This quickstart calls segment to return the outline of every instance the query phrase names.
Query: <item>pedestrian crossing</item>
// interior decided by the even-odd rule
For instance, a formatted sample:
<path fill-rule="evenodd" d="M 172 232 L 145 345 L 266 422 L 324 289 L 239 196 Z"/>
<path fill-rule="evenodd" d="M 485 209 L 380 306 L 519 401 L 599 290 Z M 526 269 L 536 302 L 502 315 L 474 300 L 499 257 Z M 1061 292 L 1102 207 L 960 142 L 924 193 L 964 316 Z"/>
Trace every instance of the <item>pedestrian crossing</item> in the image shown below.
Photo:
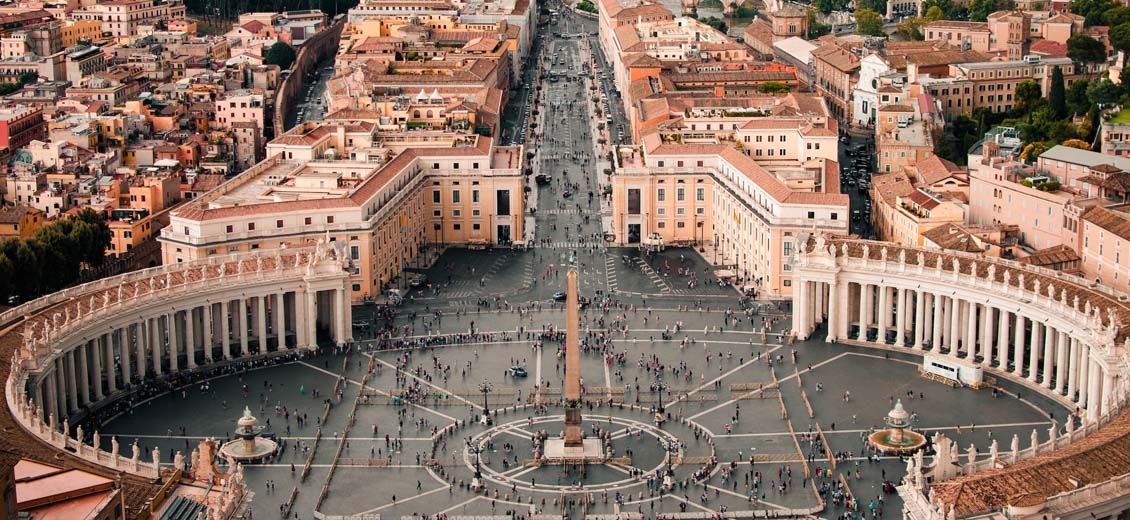
<path fill-rule="evenodd" d="M 539 210 L 537 214 L 544 215 L 577 215 L 582 213 L 582 210 L 574 208 L 569 208 L 567 209 L 555 209 Z"/>
<path fill-rule="evenodd" d="M 635 260 L 645 275 L 657 286 L 658 286 L 662 293 L 673 294 L 673 290 L 663 277 L 658 274 L 642 257 L 636 257 Z"/>
<path fill-rule="evenodd" d="M 555 242 L 543 243 L 539 242 L 536 247 L 554 249 L 586 249 L 592 247 L 603 247 L 603 244 L 596 242 L 574 241 L 553 241 Z"/>
<path fill-rule="evenodd" d="M 615 260 L 612 255 L 605 255 L 605 266 L 606 284 L 610 292 L 615 292 L 618 287 L 618 282 L 615 267 Z"/>

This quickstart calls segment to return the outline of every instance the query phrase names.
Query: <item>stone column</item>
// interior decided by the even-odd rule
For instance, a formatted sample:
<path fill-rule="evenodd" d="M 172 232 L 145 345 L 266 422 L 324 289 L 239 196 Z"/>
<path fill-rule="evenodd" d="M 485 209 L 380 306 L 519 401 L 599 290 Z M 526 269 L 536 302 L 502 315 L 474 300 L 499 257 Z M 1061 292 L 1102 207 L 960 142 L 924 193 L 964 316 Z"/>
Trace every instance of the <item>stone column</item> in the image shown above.
<path fill-rule="evenodd" d="M 867 341 L 867 332 L 869 328 L 871 316 L 871 299 L 872 301 L 870 284 L 860 283 L 859 329 L 857 339 L 860 341 Z"/>
<path fill-rule="evenodd" d="M 1102 373 L 1101 367 L 1096 359 L 1092 358 L 1089 364 L 1088 387 L 1089 385 L 1088 394 L 1087 413 L 1089 418 L 1093 421 L 1097 420 L 1100 416 L 1102 398 L 1101 395 Z"/>
<path fill-rule="evenodd" d="M 263 354 L 267 352 L 267 340 L 268 336 L 267 319 L 266 295 L 262 295 L 257 297 L 256 297 L 258 305 L 257 306 L 258 310 L 256 316 L 258 324 L 258 333 L 259 353 Z"/>
<path fill-rule="evenodd" d="M 1073 337 L 1069 337 L 1069 345 L 1067 375 L 1067 395 L 1069 399 L 1074 401 L 1076 397 L 1076 393 L 1078 389 L 1078 379 L 1080 352 L 1082 346 L 1080 342 Z"/>
<path fill-rule="evenodd" d="M 1018 376 L 1022 375 L 1024 363 L 1024 353 L 1026 330 L 1026 320 L 1020 313 L 1016 313 L 1015 317 L 1014 340 L 1013 345 L 1014 351 L 1013 355 L 1014 365 L 1013 374 Z"/>
<path fill-rule="evenodd" d="M 976 350 L 977 342 L 976 338 L 978 321 L 977 318 L 977 312 L 978 304 L 972 301 L 967 301 L 967 308 L 965 345 L 965 358 L 971 362 L 975 360 L 977 349 Z"/>
<path fill-rule="evenodd" d="M 196 345 L 195 336 L 196 324 L 194 308 L 190 307 L 184 311 L 185 350 L 187 355 L 187 366 L 190 370 L 196 368 L 197 364 L 195 360 L 195 355 Z"/>
<path fill-rule="evenodd" d="M 163 375 L 163 352 L 164 338 L 162 334 L 161 324 L 159 316 L 147 319 L 150 336 L 150 341 L 152 348 L 152 354 L 155 374 L 159 377 Z"/>
<path fill-rule="evenodd" d="M 66 385 L 65 364 L 62 357 L 56 359 L 54 374 L 56 381 L 56 393 L 58 405 L 58 409 L 61 415 L 55 416 L 61 421 L 63 417 L 69 415 L 68 395 Z"/>
<path fill-rule="evenodd" d="M 897 288 L 896 317 L 896 337 L 894 345 L 897 347 L 903 347 L 905 344 L 906 326 L 906 322 L 908 307 L 908 297 L 907 290 L 903 288 Z"/>
<path fill-rule="evenodd" d="M 248 315 L 248 306 L 246 296 L 238 300 L 237 308 L 238 318 L 233 324 L 238 328 L 240 339 L 240 350 L 239 357 L 249 356 L 250 352 L 248 328 L 249 330 Z"/>
<path fill-rule="evenodd" d="M 214 352 L 213 329 L 214 323 L 212 313 L 212 302 L 207 302 L 203 307 L 202 326 L 203 342 L 205 359 L 208 364 L 212 364 L 214 357 Z"/>
<path fill-rule="evenodd" d="M 981 319 L 979 337 L 979 345 L 981 358 L 986 366 L 991 366 L 993 355 L 993 333 L 992 326 L 993 312 L 992 307 L 985 304 L 981 304 Z"/>
<path fill-rule="evenodd" d="M 77 378 L 75 370 L 75 361 L 73 357 L 74 350 L 67 350 L 63 357 L 64 364 L 66 371 L 64 375 L 67 391 L 68 410 L 76 413 L 79 408 L 77 382 Z"/>
<path fill-rule="evenodd" d="M 114 362 L 114 357 L 112 337 L 112 333 L 102 334 L 102 338 L 105 348 L 104 353 L 106 357 L 106 372 L 108 379 L 108 387 L 110 395 L 117 392 L 119 388 L 117 383 L 116 372 L 116 368 Z"/>
<path fill-rule="evenodd" d="M 119 339 L 119 353 L 122 370 L 122 378 L 123 386 L 130 384 L 132 380 L 132 369 L 130 365 L 133 356 L 132 347 L 131 327 L 128 325 L 117 330 L 117 334 Z"/>
<path fill-rule="evenodd" d="M 794 287 L 794 313 L 792 327 L 792 331 L 798 340 L 803 340 L 807 338 L 808 318 L 809 309 L 807 288 L 810 282 L 801 281 L 799 285 Z"/>
<path fill-rule="evenodd" d="M 147 370 L 146 353 L 149 348 L 149 342 L 148 319 L 143 319 L 135 324 L 137 337 L 137 360 L 139 380 L 144 381 L 147 376 Z"/>
<path fill-rule="evenodd" d="M 1062 395 L 1066 389 L 1067 369 L 1069 364 L 1070 342 L 1070 338 L 1064 331 L 1058 331 L 1056 365 L 1055 392 Z"/>
<path fill-rule="evenodd" d="M 1115 384 L 1115 380 L 1110 370 L 1104 370 L 1102 373 L 1102 381 L 1100 409 L 1100 416 L 1106 415 L 1110 413 L 1116 404 L 1113 392 Z"/>
<path fill-rule="evenodd" d="M 1042 385 L 1049 389 L 1053 388 L 1052 381 L 1056 363 L 1055 348 L 1055 343 L 1058 333 L 1055 329 L 1045 326 L 1043 342 L 1044 342 L 1044 363 L 1042 372 Z"/>
<path fill-rule="evenodd" d="M 838 339 L 839 323 L 839 314 L 843 312 L 841 308 L 845 306 L 839 299 L 838 286 L 838 282 L 834 280 L 832 283 L 827 284 L 828 295 L 827 298 L 827 329 L 826 342 L 833 342 Z"/>
<path fill-rule="evenodd" d="M 877 342 L 881 344 L 886 344 L 886 334 L 892 312 L 889 294 L 891 289 L 886 286 L 878 286 L 879 294 L 879 300 L 877 310 L 878 314 L 877 319 Z"/>
<path fill-rule="evenodd" d="M 335 337 L 335 342 L 340 346 L 345 344 L 348 340 L 346 328 L 346 309 L 343 304 L 348 296 L 344 289 L 339 288 L 334 291 L 333 317 L 336 328 Z"/>
<path fill-rule="evenodd" d="M 281 292 L 275 294 L 275 301 L 274 312 L 276 320 L 276 335 L 278 342 L 278 351 L 282 351 L 287 348 L 286 341 L 286 316 L 285 293 Z"/>
<path fill-rule="evenodd" d="M 1030 337 L 1028 367 L 1028 373 L 1027 378 L 1031 383 L 1036 383 L 1038 379 L 1038 373 L 1040 354 L 1042 330 L 1042 325 L 1035 320 L 1031 320 L 1032 328 Z"/>
<path fill-rule="evenodd" d="M 170 313 L 166 315 L 166 319 L 168 332 L 168 338 L 170 365 L 170 372 L 175 373 L 179 371 L 180 335 L 178 331 L 177 318 L 177 312 L 174 308 Z"/>
<path fill-rule="evenodd" d="M 88 347 L 88 343 L 83 343 L 77 347 L 76 353 L 78 360 L 78 372 L 81 403 L 85 406 L 91 404 L 89 379 L 89 369 L 87 357 Z"/>
<path fill-rule="evenodd" d="M 230 325 L 229 304 L 229 300 L 222 300 L 220 307 L 221 340 L 223 356 L 224 359 L 232 359 L 232 355 L 230 345 Z"/>
<path fill-rule="evenodd" d="M 1077 387 L 1079 394 L 1077 402 L 1079 407 L 1086 409 L 1088 404 L 1089 380 L 1089 374 L 1091 361 L 1090 346 L 1084 343 L 1080 343 L 1077 376 Z"/>
<path fill-rule="evenodd" d="M 1010 344 L 1009 346 L 1008 319 L 1009 313 L 1002 309 L 997 309 L 999 314 L 997 338 L 997 354 L 999 357 L 999 368 L 1003 371 L 1008 371 Z"/>
<path fill-rule="evenodd" d="M 306 315 L 308 342 L 307 348 L 317 349 L 317 291 L 307 289 L 307 296 Z"/>
<path fill-rule="evenodd" d="M 914 291 L 915 293 L 915 305 L 914 348 L 920 350 L 924 348 L 923 342 L 926 325 L 925 314 L 925 292 L 920 289 Z"/>
<path fill-rule="evenodd" d="M 947 297 L 947 304 L 945 310 L 945 321 L 948 326 L 948 332 L 945 340 L 949 349 L 948 355 L 952 357 L 957 357 L 959 348 L 960 326 L 960 318 L 961 302 L 955 297 Z"/>
<path fill-rule="evenodd" d="M 93 363 L 93 380 L 94 400 L 99 401 L 103 399 L 104 395 L 102 385 L 102 378 L 103 374 L 102 367 L 102 362 L 103 358 L 100 340 L 100 336 L 92 340 L 89 343 L 93 351 L 91 356 Z"/>
<path fill-rule="evenodd" d="M 58 364 L 53 362 L 51 371 L 44 376 L 47 386 L 47 414 L 53 414 L 57 419 L 60 417 L 59 410 L 57 379 Z M 43 417 L 44 422 L 48 422 L 48 417 Z"/>
<path fill-rule="evenodd" d="M 295 348 L 306 348 L 309 344 L 307 337 L 306 317 L 307 307 L 306 291 L 303 287 L 295 292 L 293 303 L 295 331 Z"/>
<path fill-rule="evenodd" d="M 930 327 L 932 336 L 931 350 L 936 353 L 941 349 L 942 336 L 942 329 L 944 328 L 943 315 L 944 302 L 941 296 L 937 294 L 931 294 L 933 310 Z"/>

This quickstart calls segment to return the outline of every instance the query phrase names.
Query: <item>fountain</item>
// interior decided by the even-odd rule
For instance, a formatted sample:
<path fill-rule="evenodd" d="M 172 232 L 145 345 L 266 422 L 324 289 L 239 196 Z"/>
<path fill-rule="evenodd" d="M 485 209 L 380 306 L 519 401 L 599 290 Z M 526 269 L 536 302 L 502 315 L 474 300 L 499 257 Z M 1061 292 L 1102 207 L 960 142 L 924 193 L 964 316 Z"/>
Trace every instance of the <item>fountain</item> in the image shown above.
<path fill-rule="evenodd" d="M 279 445 L 273 440 L 258 436 L 265 427 L 259 426 L 257 420 L 246 406 L 242 416 L 237 422 L 237 427 L 234 432 L 236 439 L 225 443 L 220 449 L 221 453 L 237 462 L 243 463 L 260 461 L 276 453 Z"/>
<path fill-rule="evenodd" d="M 909 429 L 909 414 L 902 405 L 901 400 L 897 400 L 895 406 L 888 414 L 884 421 L 889 428 L 876 431 L 868 436 L 868 440 L 871 445 L 885 454 L 899 455 L 912 453 L 922 447 L 926 442 L 925 436 Z"/>

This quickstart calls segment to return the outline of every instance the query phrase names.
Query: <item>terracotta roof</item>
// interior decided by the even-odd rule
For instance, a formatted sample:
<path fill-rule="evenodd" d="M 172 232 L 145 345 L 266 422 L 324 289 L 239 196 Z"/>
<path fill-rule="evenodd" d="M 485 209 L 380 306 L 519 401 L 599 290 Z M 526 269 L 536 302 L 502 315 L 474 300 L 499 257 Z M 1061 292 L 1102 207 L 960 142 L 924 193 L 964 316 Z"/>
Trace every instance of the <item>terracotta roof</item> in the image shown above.
<path fill-rule="evenodd" d="M 952 505 L 958 518 L 1000 510 L 1015 500 L 1029 494 L 1051 496 L 1076 489 L 1080 485 L 1102 482 L 1127 473 L 1130 469 L 1130 412 L 1124 412 L 1104 427 L 1082 439 L 1059 449 L 1000 468 L 965 475 L 931 485 L 935 503 L 942 504 L 948 509 Z"/>
<path fill-rule="evenodd" d="M 252 21 L 242 25 L 241 28 L 253 34 L 258 34 L 265 26 L 263 23 L 256 20 Z"/>
<path fill-rule="evenodd" d="M 1086 221 L 1103 229 L 1114 234 L 1124 240 L 1130 240 L 1130 214 L 1121 211 L 1117 211 L 1099 206 L 1095 206 L 1088 210 L 1083 214 L 1082 218 Z"/>
<path fill-rule="evenodd" d="M 920 67 L 938 66 L 953 63 L 968 63 L 989 61 L 989 57 L 977 51 L 969 50 L 939 50 L 939 51 L 908 54 L 906 57 L 907 62 L 912 63 Z"/>
<path fill-rule="evenodd" d="M 885 104 L 887 105 L 882 105 L 877 109 L 881 112 L 913 112 L 914 110 L 912 106 L 904 104 Z"/>
<path fill-rule="evenodd" d="M 13 205 L 0 206 L 0 224 L 19 224 L 24 215 L 37 211 L 25 206 Z"/>
<path fill-rule="evenodd" d="M 1050 57 L 1064 57 L 1068 54 L 1066 45 L 1052 40 L 1043 39 L 1039 39 L 1030 43 L 1029 50 L 1030 53 Z"/>
<path fill-rule="evenodd" d="M 983 31 L 987 32 L 990 30 L 987 22 L 975 22 L 961 21 L 940 20 L 928 23 L 925 27 L 927 29 L 953 29 L 969 31 Z"/>
<path fill-rule="evenodd" d="M 877 173 L 872 175 L 872 186 L 871 191 L 878 194 L 882 198 L 884 203 L 890 206 L 895 204 L 897 197 L 906 196 L 914 192 L 915 189 L 906 176 L 906 175 L 900 172 L 892 172 L 890 173 Z"/>
<path fill-rule="evenodd" d="M 934 153 L 928 158 L 918 161 L 916 165 L 919 181 L 927 185 L 931 185 L 951 177 L 956 173 L 965 171 L 954 163 L 942 158 Z"/>
<path fill-rule="evenodd" d="M 1036 251 L 1026 257 L 1018 259 L 1019 263 L 1045 267 L 1054 268 L 1053 266 L 1079 261 L 1080 257 L 1074 249 L 1069 246 L 1060 243 L 1059 245 L 1053 246 Z"/>
<path fill-rule="evenodd" d="M 951 223 L 946 223 L 935 227 L 923 233 L 923 237 L 929 240 L 943 249 L 977 253 L 984 252 L 984 248 L 980 244 L 976 237 L 961 227 Z"/>
<path fill-rule="evenodd" d="M 854 54 L 835 44 L 825 44 L 813 51 L 812 53 L 814 60 L 819 60 L 827 63 L 831 66 L 843 72 L 851 72 L 860 68 L 860 59 Z"/>

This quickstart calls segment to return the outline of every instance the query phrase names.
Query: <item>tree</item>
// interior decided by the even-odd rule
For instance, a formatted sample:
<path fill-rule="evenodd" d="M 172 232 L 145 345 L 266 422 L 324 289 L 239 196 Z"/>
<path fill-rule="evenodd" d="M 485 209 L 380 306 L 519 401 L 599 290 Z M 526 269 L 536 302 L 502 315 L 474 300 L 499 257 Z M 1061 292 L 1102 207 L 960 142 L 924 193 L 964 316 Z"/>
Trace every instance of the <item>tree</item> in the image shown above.
<path fill-rule="evenodd" d="M 1040 100 L 1042 95 L 1039 84 L 1035 81 L 1030 79 L 1022 81 L 1016 86 L 1014 95 L 1017 102 L 1017 108 L 1028 112 L 1030 117 L 1032 106 Z"/>
<path fill-rule="evenodd" d="M 1053 110 L 1057 118 L 1064 118 L 1067 114 L 1063 73 L 1060 66 L 1053 67 L 1051 83 L 1048 96 L 1050 105 Z"/>
<path fill-rule="evenodd" d="M 1102 105 L 1114 103 L 1120 98 L 1122 92 L 1121 88 L 1106 78 L 1102 78 L 1091 82 L 1087 89 L 1087 96 L 1093 102 Z"/>
<path fill-rule="evenodd" d="M 1085 17 L 1085 25 L 1089 26 L 1102 24 L 1105 19 L 1105 13 L 1119 4 L 1111 0 L 1073 0 L 1070 5 L 1070 10 L 1074 13 Z"/>
<path fill-rule="evenodd" d="M 1084 64 L 1091 64 L 1104 63 L 1107 58 L 1106 48 L 1103 43 L 1089 36 L 1080 34 L 1070 37 L 1067 41 L 1067 54 L 1074 62 Z"/>
<path fill-rule="evenodd" d="M 878 13 L 886 13 L 887 0 L 859 0 L 856 4 L 857 9 L 869 9 Z"/>
<path fill-rule="evenodd" d="M 1130 22 L 1126 22 L 1110 29 L 1109 34 L 1110 43 L 1114 49 L 1130 53 Z"/>
<path fill-rule="evenodd" d="M 996 11 L 1009 10 L 1014 9 L 1015 3 L 1011 0 L 972 0 L 969 4 L 969 20 L 976 22 L 985 22 L 988 15 Z"/>
<path fill-rule="evenodd" d="M 855 18 L 857 25 L 857 33 L 862 35 L 877 36 L 884 36 L 883 27 L 883 22 L 881 16 L 875 10 L 864 8 L 855 12 Z"/>
<path fill-rule="evenodd" d="M 1041 155 L 1049 149 L 1048 145 L 1045 142 L 1036 142 L 1030 143 L 1024 147 L 1020 155 L 1021 159 L 1027 162 L 1033 162 Z"/>
<path fill-rule="evenodd" d="M 784 83 L 773 81 L 769 81 L 758 85 L 757 90 L 762 93 L 783 94 L 789 92 L 789 87 Z"/>
<path fill-rule="evenodd" d="M 929 7 L 925 13 L 924 17 L 927 22 L 932 22 L 946 19 L 946 16 L 943 10 L 937 5 L 934 5 Z"/>
<path fill-rule="evenodd" d="M 925 24 L 924 18 L 918 17 L 909 17 L 899 23 L 896 29 L 896 33 L 903 38 L 909 40 L 924 40 L 924 35 L 921 29 Z"/>
<path fill-rule="evenodd" d="M 713 28 L 723 33 L 727 33 L 727 27 L 723 20 L 713 16 L 711 17 L 704 18 L 700 20 L 700 21 Z"/>
<path fill-rule="evenodd" d="M 278 65 L 283 70 L 289 69 L 297 57 L 294 49 L 284 42 L 279 41 L 272 45 L 267 52 L 264 60 L 264 64 L 271 64 Z"/>
<path fill-rule="evenodd" d="M 922 6 L 928 14 L 931 7 L 938 7 L 944 14 L 944 19 L 955 20 L 966 19 L 968 16 L 968 11 L 963 2 L 956 2 L 953 0 L 926 0 Z"/>
<path fill-rule="evenodd" d="M 1061 144 L 1065 146 L 1071 147 L 1083 150 L 1090 150 L 1090 145 L 1086 142 L 1079 139 L 1069 139 L 1062 142 Z"/>
<path fill-rule="evenodd" d="M 1087 95 L 1087 89 L 1089 85 L 1089 81 L 1085 79 L 1080 79 L 1073 82 L 1069 88 L 1066 94 L 1067 107 L 1070 114 L 1077 114 L 1086 113 L 1093 104 Z"/>
<path fill-rule="evenodd" d="M 1110 27 L 1114 27 L 1130 21 L 1130 7 L 1124 6 L 1116 6 L 1104 11 L 1102 17 L 1105 24 Z"/>

